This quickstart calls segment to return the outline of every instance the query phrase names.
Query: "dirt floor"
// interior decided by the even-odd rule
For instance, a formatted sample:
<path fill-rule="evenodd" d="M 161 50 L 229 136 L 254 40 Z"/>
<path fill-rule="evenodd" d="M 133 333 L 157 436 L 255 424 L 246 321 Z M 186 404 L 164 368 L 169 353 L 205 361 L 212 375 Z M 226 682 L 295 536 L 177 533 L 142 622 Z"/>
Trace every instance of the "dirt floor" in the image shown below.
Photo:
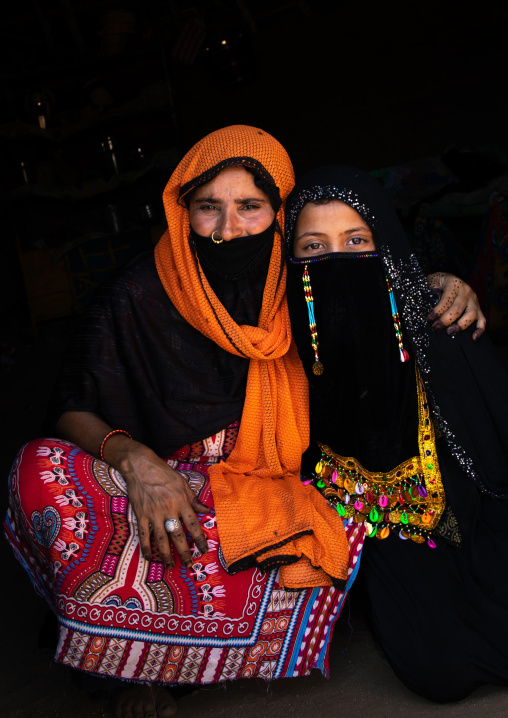
<path fill-rule="evenodd" d="M 350 718 L 419 718 L 423 717 L 456 718 L 508 718 L 508 689 L 482 687 L 465 700 L 454 704 L 434 705 L 410 693 L 393 674 L 367 628 L 355 605 L 352 610 L 347 605 L 336 627 L 330 654 L 331 676 L 329 680 L 316 673 L 306 679 L 283 679 L 267 684 L 260 680 L 243 681 L 196 691 L 180 699 L 180 715 L 184 718 L 201 718 L 205 716 L 255 718 L 334 716 L 345 714 Z M 47 613 L 44 603 L 35 593 L 22 568 L 17 564 L 7 543 L 3 539 L 0 543 L 0 558 L 3 568 L 2 612 L 4 648 L 0 670 L 0 718 L 98 718 L 111 715 L 107 694 L 100 694 L 93 698 L 74 680 L 72 672 L 53 663 L 51 645 L 53 638 L 50 627 L 44 630 Z M 66 322 L 55 322 L 39 330 L 38 338 L 34 337 L 29 327 L 13 318 L 3 331 L 1 396 L 3 407 L 2 416 L 7 419 L 1 433 L 3 441 L 0 453 L 0 469 L 5 477 L 16 450 L 27 439 L 42 432 L 45 405 L 58 363 L 58 356 L 66 327 Z M 508 367 L 508 345 L 498 348 Z M 5 509 L 6 491 L 1 491 L 1 509 Z"/>

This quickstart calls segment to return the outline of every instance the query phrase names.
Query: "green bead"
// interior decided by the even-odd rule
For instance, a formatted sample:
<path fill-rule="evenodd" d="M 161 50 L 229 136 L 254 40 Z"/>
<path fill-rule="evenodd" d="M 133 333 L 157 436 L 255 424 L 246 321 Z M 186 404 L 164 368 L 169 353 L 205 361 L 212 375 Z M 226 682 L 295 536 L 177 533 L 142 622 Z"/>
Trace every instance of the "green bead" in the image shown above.
<path fill-rule="evenodd" d="M 401 524 L 402 523 L 406 525 L 408 524 L 408 517 L 406 512 L 403 512 L 400 517 Z"/>
<path fill-rule="evenodd" d="M 430 464 L 429 462 L 428 467 L 431 471 L 434 467 L 435 466 L 431 463 Z"/>
<path fill-rule="evenodd" d="M 369 518 L 372 523 L 374 523 L 378 521 L 379 515 L 376 509 L 377 508 L 372 508 L 372 509 L 369 514 Z"/>
<path fill-rule="evenodd" d="M 319 481 L 318 479 L 317 486 L 319 488 L 323 488 L 325 486 L 325 482 L 321 479 Z"/>
<path fill-rule="evenodd" d="M 336 506 L 338 514 L 343 517 L 345 514 L 345 509 L 343 505 L 341 504 L 337 504 L 337 506 Z"/>

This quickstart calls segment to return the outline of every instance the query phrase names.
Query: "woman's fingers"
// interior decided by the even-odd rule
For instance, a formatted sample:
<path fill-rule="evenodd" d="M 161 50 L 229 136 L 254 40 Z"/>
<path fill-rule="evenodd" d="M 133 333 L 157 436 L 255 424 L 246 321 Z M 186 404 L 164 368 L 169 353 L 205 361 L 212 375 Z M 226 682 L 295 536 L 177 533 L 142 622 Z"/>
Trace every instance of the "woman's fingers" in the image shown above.
<path fill-rule="evenodd" d="M 179 522 L 179 527 L 169 533 L 172 542 L 180 557 L 180 559 L 183 565 L 188 568 L 192 565 L 192 555 L 187 540 L 184 528 L 181 522 Z"/>
<path fill-rule="evenodd" d="M 482 312 L 474 307 L 467 305 L 461 317 L 446 329 L 447 334 L 452 335 L 464 330 L 476 321 L 477 328 L 473 334 L 473 340 L 476 341 L 484 332 L 486 324 L 486 319 Z"/>
<path fill-rule="evenodd" d="M 486 319 L 480 307 L 477 295 L 473 291 L 471 287 L 454 275 L 443 273 L 437 273 L 428 277 L 429 286 L 442 292 L 440 300 L 428 316 L 428 320 L 432 322 L 432 331 L 439 331 L 446 328 L 447 334 L 452 335 L 464 330 L 476 321 L 476 329 L 473 335 L 473 340 L 477 341 L 484 332 L 486 325 Z"/>
<path fill-rule="evenodd" d="M 430 313 L 428 317 L 429 321 L 432 321 L 432 328 L 436 331 L 440 330 L 456 321 L 461 315 L 467 304 L 467 300 L 464 296 L 464 293 L 460 291 L 463 283 L 459 278 L 443 273 L 437 273 L 428 277 L 429 286 L 441 290 L 441 295 L 439 301 Z"/>
<path fill-rule="evenodd" d="M 480 310 L 480 314 L 476 324 L 476 329 L 473 333 L 473 341 L 477 341 L 482 335 L 485 331 L 487 321 L 485 315 Z"/>
<path fill-rule="evenodd" d="M 197 548 L 201 554 L 207 553 L 208 549 L 208 545 L 207 540 L 200 523 L 196 515 L 196 506 L 198 513 L 208 513 L 210 509 L 203 505 L 195 495 L 191 503 L 193 510 L 188 511 L 182 518 L 186 527 L 191 535 Z"/>
<path fill-rule="evenodd" d="M 137 520 L 141 553 L 146 560 L 152 560 L 151 535 L 165 566 L 171 569 L 174 565 L 174 551 L 177 551 L 184 566 L 189 567 L 192 563 L 192 556 L 186 534 L 190 534 L 199 552 L 205 554 L 208 550 L 208 544 L 196 514 L 209 512 L 210 508 L 201 502 L 191 489 L 186 476 L 172 468 L 146 447 L 138 446 L 138 451 L 130 455 L 123 473 L 127 486 L 127 492 Z M 169 519 L 178 520 L 174 531 L 167 531 L 166 524 Z"/>
<path fill-rule="evenodd" d="M 168 532 L 173 543 L 180 556 L 182 563 L 187 567 L 192 564 L 192 557 L 186 537 L 185 528 L 190 535 L 201 555 L 208 551 L 208 545 L 207 540 L 195 511 L 199 513 L 207 513 L 209 508 L 202 504 L 189 487 L 189 495 L 190 505 L 180 512 L 181 521 L 175 530 Z"/>
<path fill-rule="evenodd" d="M 154 539 L 158 550 L 165 567 L 170 569 L 174 567 L 174 560 L 171 552 L 171 548 L 169 538 L 164 526 L 158 526 L 154 531 Z"/>
<path fill-rule="evenodd" d="M 210 513 L 210 507 L 202 503 L 194 493 L 191 499 L 191 505 L 193 509 L 196 513 L 205 514 Z"/>
<path fill-rule="evenodd" d="M 151 548 L 151 544 L 150 535 L 151 537 L 150 523 L 147 517 L 143 517 L 141 518 L 137 518 L 138 530 L 141 553 L 146 560 L 151 560 L 152 554 Z"/>

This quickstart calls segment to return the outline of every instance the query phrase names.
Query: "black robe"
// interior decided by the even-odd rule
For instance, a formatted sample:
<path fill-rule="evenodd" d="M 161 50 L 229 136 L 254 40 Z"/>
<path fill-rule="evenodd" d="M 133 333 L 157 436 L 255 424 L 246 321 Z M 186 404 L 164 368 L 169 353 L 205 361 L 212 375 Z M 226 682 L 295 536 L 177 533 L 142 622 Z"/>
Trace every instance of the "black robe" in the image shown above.
<path fill-rule="evenodd" d="M 311 372 L 314 359 L 302 286 L 302 265 L 289 263 L 288 296 L 293 332 L 310 383 L 311 443 L 303 467 L 309 471 L 316 457 L 316 441 L 328 443 L 337 454 L 355 456 L 374 472 L 393 467 L 416 453 L 416 388 L 412 369 L 414 358 L 424 381 L 433 416 L 442 436 L 435 441 L 449 510 L 443 522 L 452 522 L 448 529 L 460 543 L 437 538 L 437 549 L 398 538 L 393 531 L 387 540 L 366 539 L 360 573 L 367 590 L 373 627 L 394 670 L 409 688 L 434 701 L 458 700 L 482 683 L 508 685 L 508 575 L 505 568 L 508 551 L 508 433 L 508 379 L 487 336 L 474 344 L 469 330 L 453 338 L 443 332 L 433 333 L 426 317 L 435 302 L 398 219 L 379 183 L 367 174 L 349 167 L 326 167 L 309 174 L 297 183 L 286 204 L 286 228 L 290 255 L 296 220 L 306 201 L 333 196 L 354 208 L 371 227 L 382 266 L 373 266 L 380 260 L 345 259 L 332 255 L 309 266 L 323 374 L 317 377 Z M 400 364 L 383 273 L 392 285 L 403 327 L 403 343 L 413 360 Z"/>

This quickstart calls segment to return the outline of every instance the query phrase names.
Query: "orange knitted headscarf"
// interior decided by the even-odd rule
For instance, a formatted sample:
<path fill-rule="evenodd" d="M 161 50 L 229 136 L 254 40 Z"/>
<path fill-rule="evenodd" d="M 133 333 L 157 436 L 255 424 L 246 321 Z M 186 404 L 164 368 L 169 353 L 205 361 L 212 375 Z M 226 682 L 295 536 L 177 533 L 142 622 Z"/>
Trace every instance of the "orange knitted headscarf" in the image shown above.
<path fill-rule="evenodd" d="M 308 444 L 308 392 L 307 381 L 291 337 L 290 325 L 285 292 L 285 268 L 281 279 L 282 238 L 277 235 L 274 243 L 257 327 L 237 324 L 219 301 L 199 267 L 189 244 L 189 214 L 180 198 L 187 192 L 212 179 L 225 167 L 240 164 L 254 168 L 257 174 L 275 184 L 283 202 L 294 185 L 293 167 L 285 150 L 272 136 L 257 128 L 238 125 L 213 132 L 195 145 L 184 157 L 172 175 L 162 195 L 169 228 L 156 246 L 155 257 L 160 279 L 170 299 L 186 321 L 225 350 L 250 359 L 245 402 L 237 442 L 227 461 L 211 467 L 210 476 L 223 555 L 232 572 L 256 564 L 264 570 L 281 565 L 280 583 L 287 588 L 339 584 L 346 578 L 348 546 L 341 520 L 314 488 L 300 483 L 300 457 Z M 283 208 L 277 214 L 278 226 L 283 227 Z"/>

